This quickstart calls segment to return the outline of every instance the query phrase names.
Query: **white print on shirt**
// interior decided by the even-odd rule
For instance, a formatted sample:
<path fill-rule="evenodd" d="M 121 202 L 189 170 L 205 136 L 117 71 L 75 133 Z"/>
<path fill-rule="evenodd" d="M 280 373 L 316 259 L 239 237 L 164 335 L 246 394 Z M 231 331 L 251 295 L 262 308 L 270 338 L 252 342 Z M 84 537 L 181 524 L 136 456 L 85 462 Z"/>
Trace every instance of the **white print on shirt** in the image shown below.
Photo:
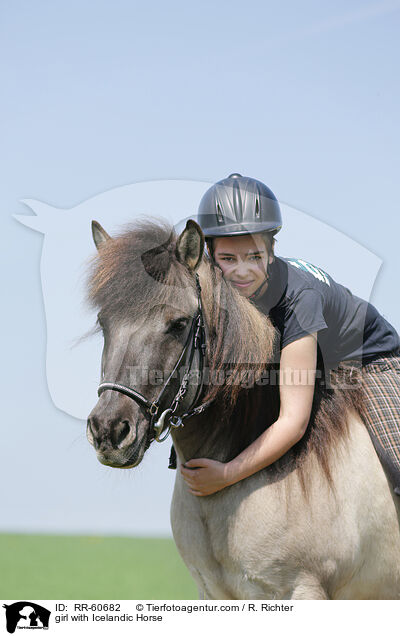
<path fill-rule="evenodd" d="M 300 269 L 307 272 L 311 273 L 314 277 L 323 282 L 329 286 L 330 284 L 327 274 L 321 269 L 301 259 L 290 259 L 290 258 L 286 260 L 288 260 L 291 264 Z"/>

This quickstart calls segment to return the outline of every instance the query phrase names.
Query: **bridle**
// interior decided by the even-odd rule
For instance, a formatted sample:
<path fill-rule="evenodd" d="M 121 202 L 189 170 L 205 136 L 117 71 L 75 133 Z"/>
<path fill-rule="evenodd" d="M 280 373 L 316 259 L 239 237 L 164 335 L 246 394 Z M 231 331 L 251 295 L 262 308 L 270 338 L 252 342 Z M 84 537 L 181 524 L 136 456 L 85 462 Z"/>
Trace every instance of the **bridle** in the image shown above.
<path fill-rule="evenodd" d="M 192 319 L 191 326 L 183 349 L 172 371 L 153 402 L 147 399 L 143 394 L 128 386 L 119 383 L 103 382 L 98 386 L 98 397 L 106 390 L 116 391 L 134 400 L 144 411 L 146 417 L 150 424 L 152 438 L 159 442 L 164 441 L 170 433 L 172 428 L 182 427 L 185 419 L 201 413 L 207 408 L 211 400 L 196 407 L 196 403 L 202 392 L 204 381 L 203 375 L 206 346 L 204 321 L 201 297 L 201 288 L 198 274 L 195 275 L 198 304 L 197 312 Z M 199 380 L 196 393 L 187 411 L 178 415 L 179 406 L 183 401 L 187 391 L 196 350 L 199 350 Z M 184 373 L 179 387 L 169 407 L 161 412 L 161 401 L 170 387 L 172 380 L 185 364 L 186 358 L 188 358 L 188 364 Z M 164 436 L 160 437 L 165 429 Z"/>

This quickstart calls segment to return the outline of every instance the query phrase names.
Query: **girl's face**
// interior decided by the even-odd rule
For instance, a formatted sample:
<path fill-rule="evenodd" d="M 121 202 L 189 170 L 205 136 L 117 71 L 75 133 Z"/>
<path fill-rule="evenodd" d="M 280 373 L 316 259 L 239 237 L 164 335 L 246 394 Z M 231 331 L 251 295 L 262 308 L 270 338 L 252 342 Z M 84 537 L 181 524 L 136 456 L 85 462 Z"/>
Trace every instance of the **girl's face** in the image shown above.
<path fill-rule="evenodd" d="M 239 292 L 242 296 L 249 297 L 258 289 L 265 280 L 268 266 L 273 260 L 273 256 L 268 254 L 265 243 L 261 236 L 257 234 L 232 237 L 226 237 L 214 238 L 214 259 L 223 272 L 224 276 Z"/>

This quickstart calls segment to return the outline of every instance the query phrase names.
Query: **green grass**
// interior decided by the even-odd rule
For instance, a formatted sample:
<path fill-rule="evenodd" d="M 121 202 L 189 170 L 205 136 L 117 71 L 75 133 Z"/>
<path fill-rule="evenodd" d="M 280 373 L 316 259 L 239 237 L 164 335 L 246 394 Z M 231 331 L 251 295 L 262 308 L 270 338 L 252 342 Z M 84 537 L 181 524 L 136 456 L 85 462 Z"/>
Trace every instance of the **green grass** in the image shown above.
<path fill-rule="evenodd" d="M 152 539 L 74 536 L 32 535 L 0 534 L 0 599 L 102 599 L 198 599 L 196 586 L 181 559 L 172 539 Z"/>

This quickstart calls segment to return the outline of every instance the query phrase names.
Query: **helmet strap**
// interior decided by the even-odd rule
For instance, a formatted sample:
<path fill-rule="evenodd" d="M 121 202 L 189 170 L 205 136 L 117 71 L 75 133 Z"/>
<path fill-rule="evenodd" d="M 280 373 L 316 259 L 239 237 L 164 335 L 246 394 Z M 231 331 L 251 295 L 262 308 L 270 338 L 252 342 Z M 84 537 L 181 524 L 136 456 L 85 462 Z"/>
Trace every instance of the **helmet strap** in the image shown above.
<path fill-rule="evenodd" d="M 249 300 L 256 300 L 266 291 L 268 284 L 268 283 L 270 276 L 269 272 L 267 272 L 265 280 L 264 280 L 254 293 L 250 296 L 249 295 Z"/>

